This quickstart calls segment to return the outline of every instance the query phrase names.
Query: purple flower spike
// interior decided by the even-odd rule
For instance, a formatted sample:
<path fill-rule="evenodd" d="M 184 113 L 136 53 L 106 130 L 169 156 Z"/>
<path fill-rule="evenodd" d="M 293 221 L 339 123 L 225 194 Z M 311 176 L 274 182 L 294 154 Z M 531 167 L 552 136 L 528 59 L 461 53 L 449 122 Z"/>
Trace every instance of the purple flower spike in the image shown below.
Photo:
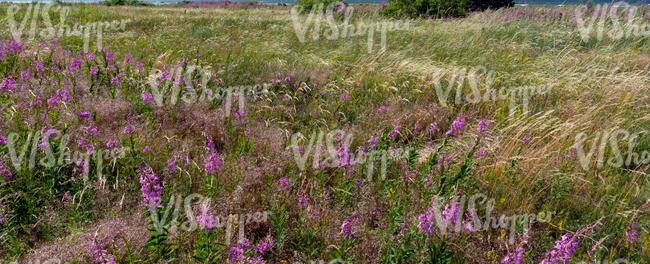
<path fill-rule="evenodd" d="M 521 264 L 524 252 L 522 245 L 518 245 L 515 250 L 515 251 L 508 254 L 502 259 L 501 264 Z"/>
<path fill-rule="evenodd" d="M 341 230 L 340 234 L 342 234 L 345 238 L 350 239 L 357 239 L 357 236 L 353 233 L 352 228 L 356 223 L 357 221 L 355 217 L 355 216 L 354 212 L 353 214 L 344 220 L 341 226 Z"/>
<path fill-rule="evenodd" d="M 281 191 L 287 191 L 288 189 L 288 180 L 285 178 L 281 178 L 279 181 L 279 183 L 278 190 Z"/>
<path fill-rule="evenodd" d="M 446 136 L 452 138 L 457 137 L 459 133 L 462 129 L 464 125 L 465 121 L 462 117 L 459 117 L 455 120 L 454 120 L 451 126 L 447 132 L 446 131 Z"/>
<path fill-rule="evenodd" d="M 114 256 L 108 253 L 108 251 L 104 248 L 104 244 L 100 243 L 92 242 L 90 246 L 89 245 L 89 250 L 91 255 L 95 260 L 95 262 L 103 264 L 115 264 Z"/>
<path fill-rule="evenodd" d="M 0 92 L 2 92 L 9 93 L 14 91 L 15 87 L 15 81 L 14 81 L 12 76 L 8 76 L 7 78 L 3 79 L 2 83 L 0 85 Z"/>
<path fill-rule="evenodd" d="M 2 180 L 6 182 L 11 181 L 14 179 L 12 174 L 10 170 L 3 168 L 1 164 L 0 165 L 0 178 L 2 178 Z"/>
<path fill-rule="evenodd" d="M 159 179 L 158 178 L 150 167 L 146 166 L 142 166 L 137 169 L 140 179 L 139 181 L 141 185 L 141 191 L 143 196 L 143 200 L 145 204 L 147 204 L 150 209 L 156 207 L 161 204 L 162 198 L 162 187 L 158 184 Z"/>
<path fill-rule="evenodd" d="M 152 148 L 151 147 L 147 145 L 147 147 L 146 145 L 143 149 L 143 153 L 150 153 L 152 152 Z"/>
<path fill-rule="evenodd" d="M 265 254 L 266 252 L 270 252 L 273 247 L 273 242 L 271 241 L 260 241 L 258 245 L 256 246 L 255 251 L 260 254 Z"/>
<path fill-rule="evenodd" d="M 306 195 L 304 194 L 302 195 L 298 198 L 298 207 L 303 208 L 308 206 L 308 200 Z"/>
<path fill-rule="evenodd" d="M 572 233 L 568 233 L 563 235 L 561 240 L 556 242 L 554 248 L 550 251 L 546 252 L 545 257 L 539 264 L 550 264 L 561 263 L 566 264 L 570 258 L 572 254 L 578 245 L 578 243 L 573 237 Z"/>
<path fill-rule="evenodd" d="M 480 119 L 479 122 L 477 126 L 477 131 L 478 135 L 485 135 L 490 126 L 490 125 L 489 121 L 484 120 L 486 119 Z"/>
<path fill-rule="evenodd" d="M 240 259 L 244 252 L 243 250 L 238 247 L 232 247 L 229 252 L 229 259 L 231 263 L 235 263 Z"/>
<path fill-rule="evenodd" d="M 630 228 L 625 232 L 626 239 L 628 243 L 632 244 L 638 241 L 638 231 Z"/>
<path fill-rule="evenodd" d="M 213 214 L 208 211 L 210 211 L 209 204 L 205 203 L 201 203 L 201 212 L 198 216 L 197 214 L 197 219 L 199 223 L 199 226 L 206 232 L 208 232 L 214 228 L 217 227 L 214 215 Z"/>
<path fill-rule="evenodd" d="M 145 91 L 145 92 L 142 93 L 142 96 L 143 104 L 148 104 L 152 102 L 153 102 L 153 95 L 150 93 Z"/>
<path fill-rule="evenodd" d="M 129 125 L 125 127 L 123 131 L 124 134 L 132 135 L 135 131 L 135 127 L 133 125 Z"/>
<path fill-rule="evenodd" d="M 215 152 L 209 152 L 206 158 L 205 159 L 204 171 L 208 174 L 210 175 L 214 175 L 218 169 L 219 170 L 220 170 L 221 162 L 219 155 Z"/>

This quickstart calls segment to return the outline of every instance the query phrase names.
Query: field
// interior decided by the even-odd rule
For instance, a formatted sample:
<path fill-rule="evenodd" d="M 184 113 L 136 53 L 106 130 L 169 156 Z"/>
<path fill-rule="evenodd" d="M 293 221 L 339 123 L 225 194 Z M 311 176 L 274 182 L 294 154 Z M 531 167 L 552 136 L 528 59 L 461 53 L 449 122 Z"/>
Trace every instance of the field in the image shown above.
<path fill-rule="evenodd" d="M 641 7 L 634 18 L 621 13 L 622 35 L 616 35 L 616 16 L 600 22 L 588 15 L 599 7 L 525 7 L 473 12 L 464 18 L 395 20 L 380 15 L 381 6 L 361 6 L 327 15 L 293 14 L 291 6 L 210 3 L 163 6 L 135 6 L 0 4 L 3 27 L 0 33 L 0 263 L 44 263 L 581 263 L 650 263 L 650 156 L 650 31 L 649 6 Z M 577 20 L 597 21 L 589 35 Z M 575 11 L 585 11 L 584 18 L 575 17 Z"/>

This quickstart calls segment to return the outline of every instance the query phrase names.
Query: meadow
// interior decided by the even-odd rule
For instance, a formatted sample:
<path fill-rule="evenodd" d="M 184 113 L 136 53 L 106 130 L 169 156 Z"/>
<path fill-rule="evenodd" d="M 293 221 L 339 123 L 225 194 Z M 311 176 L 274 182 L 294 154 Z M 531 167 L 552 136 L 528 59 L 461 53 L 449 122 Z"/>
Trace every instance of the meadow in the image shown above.
<path fill-rule="evenodd" d="M 332 14 L 292 14 L 292 7 L 251 4 L 212 3 L 146 6 L 0 4 L 0 70 L 0 263 L 203 263 L 581 263 L 650 263 L 650 156 L 650 39 L 643 29 L 650 21 L 649 6 L 642 6 L 635 15 L 621 14 L 620 19 L 639 26 L 616 35 L 616 19 L 597 21 L 590 32 L 580 25 L 574 13 L 583 7 L 519 7 L 470 13 L 467 17 L 438 19 L 394 19 L 380 15 L 383 4 L 334 9 Z M 584 7 L 585 20 L 599 7 Z"/>

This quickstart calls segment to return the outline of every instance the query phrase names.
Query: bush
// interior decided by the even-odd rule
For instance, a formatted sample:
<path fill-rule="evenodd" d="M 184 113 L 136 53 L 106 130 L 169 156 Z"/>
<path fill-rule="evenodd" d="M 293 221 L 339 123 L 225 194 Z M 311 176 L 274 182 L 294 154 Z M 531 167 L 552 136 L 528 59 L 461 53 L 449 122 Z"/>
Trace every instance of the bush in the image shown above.
<path fill-rule="evenodd" d="M 389 6 L 384 9 L 384 14 L 396 17 L 433 17 L 437 18 L 444 17 L 461 17 L 467 14 L 468 7 L 467 0 L 395 0 L 390 2 Z"/>
<path fill-rule="evenodd" d="M 497 9 L 505 7 L 510 7 L 514 6 L 514 0 L 469 0 L 469 7 L 473 11 L 484 10 L 489 8 L 490 9 Z"/>
<path fill-rule="evenodd" d="M 104 5 L 111 6 L 125 5 L 132 6 L 153 6 L 153 4 L 137 0 L 108 0 L 104 1 Z"/>
<path fill-rule="evenodd" d="M 323 5 L 323 9 L 327 8 L 328 5 L 332 3 L 339 2 L 343 2 L 340 0 L 298 0 L 295 4 L 295 5 L 299 5 L 303 7 L 305 11 L 306 10 L 310 10 L 315 6 L 322 3 Z"/>
<path fill-rule="evenodd" d="M 466 15 L 470 9 L 474 11 L 489 9 L 487 8 L 495 9 L 514 6 L 514 0 L 395 0 L 390 2 L 390 4 L 384 11 L 385 14 L 396 17 L 432 17 L 436 18 L 451 17 L 461 17 Z"/>

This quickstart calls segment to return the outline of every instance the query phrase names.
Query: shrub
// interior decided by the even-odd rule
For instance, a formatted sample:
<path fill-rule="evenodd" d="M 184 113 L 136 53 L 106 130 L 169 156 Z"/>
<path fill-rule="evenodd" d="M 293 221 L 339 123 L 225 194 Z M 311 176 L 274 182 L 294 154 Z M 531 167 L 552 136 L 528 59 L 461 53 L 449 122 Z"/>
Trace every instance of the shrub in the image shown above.
<path fill-rule="evenodd" d="M 339 0 L 299 0 L 294 4 L 297 5 L 301 6 L 305 9 L 303 10 L 311 10 L 312 8 L 313 7 L 318 5 L 319 4 L 323 4 L 323 8 L 326 8 L 329 4 L 337 2 L 342 2 Z"/>
<path fill-rule="evenodd" d="M 390 2 L 389 6 L 384 9 L 384 14 L 396 17 L 433 17 L 437 18 L 444 17 L 460 17 L 467 14 L 468 7 L 467 0 L 395 0 Z"/>
<path fill-rule="evenodd" d="M 111 6 L 127 5 L 132 6 L 153 6 L 153 4 L 137 0 L 107 0 L 103 2 L 106 4 L 104 5 Z"/>
<path fill-rule="evenodd" d="M 468 5 L 471 10 L 484 10 L 489 8 L 490 9 L 497 9 L 505 7 L 510 7 L 514 6 L 514 1 L 512 0 L 468 0 L 469 4 Z"/>
<path fill-rule="evenodd" d="M 489 8 L 494 9 L 505 7 L 510 7 L 514 6 L 514 0 L 395 0 L 390 2 L 390 4 L 384 11 L 386 15 L 397 17 L 433 17 L 437 18 L 446 17 L 461 17 L 466 15 L 469 10 L 484 10 Z"/>

